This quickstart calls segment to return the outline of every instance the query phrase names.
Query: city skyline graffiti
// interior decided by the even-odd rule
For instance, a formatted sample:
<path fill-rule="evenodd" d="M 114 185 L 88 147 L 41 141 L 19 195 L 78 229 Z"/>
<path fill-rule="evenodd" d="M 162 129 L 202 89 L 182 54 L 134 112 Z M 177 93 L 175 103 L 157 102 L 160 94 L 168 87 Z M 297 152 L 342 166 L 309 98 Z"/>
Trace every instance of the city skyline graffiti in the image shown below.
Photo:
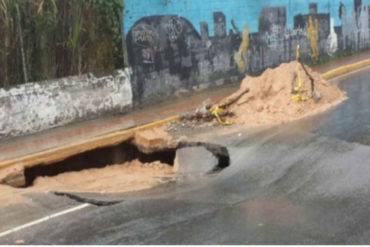
<path fill-rule="evenodd" d="M 200 33 L 199 23 L 203 21 L 209 23 L 213 22 L 213 13 L 221 11 L 229 18 L 226 23 L 226 30 L 232 29 L 231 18 L 241 30 L 247 22 L 251 32 L 257 32 L 259 15 L 264 7 L 285 7 L 287 15 L 287 28 L 293 28 L 294 16 L 301 14 L 307 14 L 309 11 L 309 3 L 316 3 L 318 7 L 318 12 L 323 13 L 328 13 L 333 17 L 335 26 L 341 25 L 341 20 L 338 14 L 338 9 L 342 3 L 346 7 L 348 18 L 352 15 L 354 9 L 353 0 L 262 0 L 229 0 L 226 2 L 222 0 L 174 0 L 165 5 L 163 0 L 125 0 L 125 6 L 124 17 L 125 15 L 124 28 L 126 34 L 138 20 L 145 17 L 159 15 L 176 15 L 187 19 L 194 25 L 196 30 Z M 214 31 L 212 26 L 210 26 L 209 33 L 213 35 Z M 363 4 L 370 4 L 370 0 L 362 0 Z"/>
<path fill-rule="evenodd" d="M 147 99 L 175 94 L 178 89 L 185 89 L 190 90 L 201 83 L 212 83 L 221 78 L 229 78 L 240 73 L 258 74 L 267 68 L 274 67 L 283 62 L 287 62 L 295 59 L 297 44 L 301 46 L 302 58 L 306 61 L 311 61 L 349 50 L 354 51 L 361 49 L 368 48 L 370 44 L 369 5 L 364 5 L 361 0 L 353 0 L 353 9 L 357 9 L 349 16 L 346 5 L 340 3 L 337 13 L 341 21 L 341 25 L 335 25 L 335 19 L 328 13 L 320 13 L 317 3 L 308 3 L 308 12 L 304 14 L 298 14 L 293 17 L 292 28 L 288 26 L 287 7 L 264 7 L 259 14 L 257 32 L 252 32 L 248 23 L 240 30 L 231 17 L 227 17 L 224 12 L 218 11 L 213 13 L 213 25 L 201 20 L 198 30 L 189 19 L 175 15 L 167 15 L 147 16 L 137 21 L 127 33 L 127 46 L 129 61 L 134 73 L 133 77 L 135 82 L 134 93 L 137 97 Z M 227 28 L 228 19 L 231 23 L 231 29 Z M 213 34 L 209 33 L 212 28 Z"/>

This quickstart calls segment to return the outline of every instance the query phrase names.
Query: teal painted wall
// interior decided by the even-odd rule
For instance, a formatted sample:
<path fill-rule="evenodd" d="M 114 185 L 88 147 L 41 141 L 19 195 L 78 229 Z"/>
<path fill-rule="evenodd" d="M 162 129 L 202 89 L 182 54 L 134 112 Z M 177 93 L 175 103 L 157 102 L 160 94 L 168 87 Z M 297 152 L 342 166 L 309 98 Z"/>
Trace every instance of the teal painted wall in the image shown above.
<path fill-rule="evenodd" d="M 267 68 L 275 67 L 284 62 L 288 62 L 296 59 L 296 46 L 300 45 L 302 62 L 319 62 L 320 58 L 326 60 L 336 55 L 370 48 L 370 0 L 170 0 L 167 5 L 164 0 L 125 0 L 125 30 L 129 64 L 133 70 L 133 88 L 135 101 L 161 99 L 169 95 L 177 94 L 177 90 L 192 90 L 200 84 L 214 85 L 217 81 L 224 80 L 229 81 L 237 75 L 245 73 L 253 75 L 261 73 Z M 249 25 L 249 31 L 245 31 L 247 39 L 242 33 L 245 25 Z M 248 43 L 247 48 L 242 49 L 244 42 Z M 315 25 L 309 25 L 311 17 Z M 237 28 L 232 28 L 233 21 Z"/>
<path fill-rule="evenodd" d="M 318 12 L 323 13 L 330 13 L 332 18 L 335 20 L 335 25 L 340 25 L 339 10 L 339 6 L 341 2 L 346 6 L 348 17 L 353 13 L 353 0 L 311 0 L 313 1 L 305 0 L 172 0 L 166 5 L 163 0 L 124 0 L 126 6 L 125 13 L 125 31 L 127 33 L 134 23 L 144 17 L 155 15 L 178 15 L 189 20 L 199 32 L 200 30 L 199 24 L 202 20 L 208 23 L 213 23 L 213 12 L 223 11 L 227 19 L 226 23 L 228 31 L 231 27 L 231 18 L 241 30 L 245 24 L 249 25 L 252 33 L 258 31 L 258 18 L 263 7 L 273 7 L 282 6 L 287 8 L 287 20 L 288 28 L 293 28 L 293 19 L 295 15 L 308 13 L 308 6 L 310 2 L 318 3 Z M 362 4 L 370 4 L 370 0 L 364 0 Z M 213 35 L 213 28 L 210 24 L 210 34 Z"/>

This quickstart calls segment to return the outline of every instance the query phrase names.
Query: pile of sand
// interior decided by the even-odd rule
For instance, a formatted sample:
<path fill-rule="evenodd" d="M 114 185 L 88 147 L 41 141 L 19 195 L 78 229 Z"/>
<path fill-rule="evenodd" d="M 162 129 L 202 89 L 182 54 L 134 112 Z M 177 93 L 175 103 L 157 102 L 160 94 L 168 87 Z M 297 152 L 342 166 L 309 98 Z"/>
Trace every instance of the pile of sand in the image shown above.
<path fill-rule="evenodd" d="M 159 162 L 147 163 L 142 163 L 138 160 L 134 160 L 123 164 L 114 165 L 103 168 L 98 168 L 88 169 L 77 172 L 68 172 L 52 177 L 40 177 L 35 180 L 33 186 L 26 191 L 53 191 L 76 192 L 88 192 L 109 193 L 126 192 L 137 191 L 151 188 L 166 182 L 174 176 L 173 167 Z"/>
<path fill-rule="evenodd" d="M 236 116 L 231 119 L 238 124 L 244 124 L 253 127 L 264 125 L 279 124 L 299 119 L 325 111 L 341 102 L 346 98 L 346 94 L 338 88 L 322 78 L 317 72 L 306 66 L 307 71 L 315 80 L 315 91 L 321 95 L 321 99 L 316 103 L 312 98 L 306 101 L 298 102 L 292 99 L 292 86 L 296 81 L 297 73 L 297 69 L 299 69 L 306 88 L 311 89 L 311 81 L 309 77 L 298 62 L 294 61 L 289 63 L 282 64 L 277 69 L 267 69 L 260 77 L 247 77 L 243 80 L 240 90 L 229 97 L 233 97 L 248 88 L 250 91 L 242 97 L 235 103 L 228 108 L 234 111 Z"/>
<path fill-rule="evenodd" d="M 33 186 L 22 189 L 17 189 L 4 185 L 0 185 L 0 200 L 2 208 L 17 204 L 32 203 L 32 200 L 28 199 L 26 195 L 30 193 L 44 193 L 50 191 L 75 192 L 110 193 L 116 193 L 131 192 L 149 189 L 168 182 L 175 178 L 175 173 L 172 166 L 158 162 L 147 163 L 143 163 L 137 160 L 133 161 L 109 166 L 102 168 L 93 168 L 84 170 L 77 172 L 67 172 L 51 177 L 38 177 L 34 182 Z"/>

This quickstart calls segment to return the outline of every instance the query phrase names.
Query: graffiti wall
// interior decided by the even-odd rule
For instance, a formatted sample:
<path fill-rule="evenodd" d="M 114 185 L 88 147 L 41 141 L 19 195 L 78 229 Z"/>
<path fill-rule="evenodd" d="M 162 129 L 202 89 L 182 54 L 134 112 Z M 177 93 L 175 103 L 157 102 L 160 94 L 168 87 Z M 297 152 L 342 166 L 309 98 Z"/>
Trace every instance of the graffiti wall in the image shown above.
<path fill-rule="evenodd" d="M 129 62 L 133 70 L 133 96 L 139 104 L 148 103 L 183 90 L 192 90 L 202 85 L 206 87 L 230 81 L 236 76 L 244 73 L 255 74 L 261 73 L 265 69 L 295 59 L 297 45 L 300 44 L 303 59 L 309 63 L 347 51 L 355 51 L 370 47 L 370 5 L 370 1 L 354 0 L 312 0 L 312 2 L 304 0 L 230 0 L 226 1 L 216 0 L 153 0 L 149 1 L 125 0 L 125 29 Z"/>
<path fill-rule="evenodd" d="M 370 0 L 317 0 L 222 0 L 124 0 L 126 5 L 124 28 L 130 67 L 111 76 L 98 78 L 88 75 L 59 79 L 51 81 L 30 83 L 6 90 L 0 88 L 0 139 L 7 137 L 33 133 L 58 126 L 111 113 L 126 112 L 138 106 L 144 106 L 197 90 L 205 89 L 234 81 L 238 81 L 246 74 L 257 74 L 268 68 L 295 59 L 297 44 L 300 44 L 303 59 L 307 62 L 312 62 L 350 51 L 357 51 L 369 48 L 370 42 Z"/>

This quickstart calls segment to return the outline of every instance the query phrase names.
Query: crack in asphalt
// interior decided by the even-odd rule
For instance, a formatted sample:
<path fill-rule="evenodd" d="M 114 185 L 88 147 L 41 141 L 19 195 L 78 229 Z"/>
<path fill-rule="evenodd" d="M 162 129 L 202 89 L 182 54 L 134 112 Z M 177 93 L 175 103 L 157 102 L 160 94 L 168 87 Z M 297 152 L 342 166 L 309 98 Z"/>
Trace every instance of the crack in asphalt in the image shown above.
<path fill-rule="evenodd" d="M 123 202 L 124 200 L 105 201 L 101 200 L 92 199 L 83 197 L 76 194 L 64 192 L 53 192 L 51 193 L 57 196 L 68 197 L 68 198 L 81 203 L 88 203 L 98 207 L 115 205 L 116 204 Z"/>

